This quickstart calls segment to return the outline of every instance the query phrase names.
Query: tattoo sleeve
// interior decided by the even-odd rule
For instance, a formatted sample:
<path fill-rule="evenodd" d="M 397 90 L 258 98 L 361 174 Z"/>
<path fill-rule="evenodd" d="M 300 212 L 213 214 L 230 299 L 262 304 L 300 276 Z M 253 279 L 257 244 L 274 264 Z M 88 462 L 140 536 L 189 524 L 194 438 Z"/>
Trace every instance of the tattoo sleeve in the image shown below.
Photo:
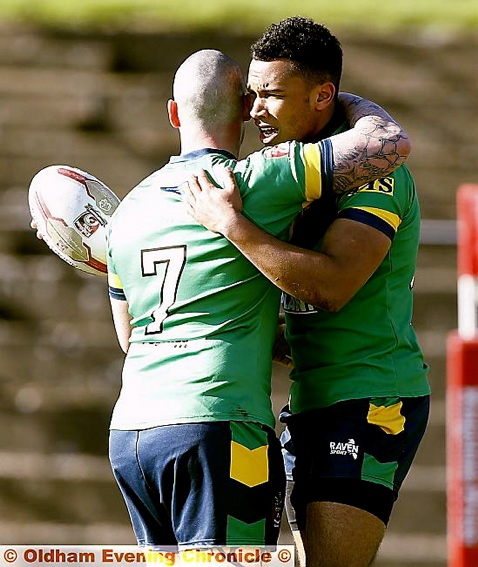
<path fill-rule="evenodd" d="M 346 93 L 340 93 L 339 100 L 344 108 L 346 116 L 351 126 L 349 131 L 331 137 L 334 156 L 334 192 L 343 193 L 375 179 L 386 176 L 402 165 L 407 158 L 411 150 L 411 143 L 407 134 L 395 120 L 388 113 L 375 103 L 357 96 Z"/>

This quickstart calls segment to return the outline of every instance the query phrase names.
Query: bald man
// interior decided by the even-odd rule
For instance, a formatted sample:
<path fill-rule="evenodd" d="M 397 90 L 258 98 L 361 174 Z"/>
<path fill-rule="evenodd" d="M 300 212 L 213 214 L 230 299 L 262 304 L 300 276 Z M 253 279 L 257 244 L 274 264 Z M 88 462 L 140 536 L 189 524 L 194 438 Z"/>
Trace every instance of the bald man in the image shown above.
<path fill-rule="evenodd" d="M 207 230 L 194 221 L 181 197 L 190 174 L 204 168 L 219 187 L 226 171 L 231 169 L 240 189 L 245 215 L 273 236 L 287 240 L 290 224 L 304 206 L 328 192 L 340 192 L 385 174 L 403 162 L 410 148 L 406 137 L 386 113 L 373 104 L 351 96 L 348 100 L 358 115 L 350 117 L 355 129 L 315 144 L 289 142 L 264 149 L 243 160 L 237 160 L 245 122 L 249 117 L 249 103 L 241 70 L 236 63 L 217 50 L 202 50 L 189 57 L 178 69 L 173 84 L 173 99 L 168 102 L 169 121 L 180 133 L 181 154 L 136 186 L 121 203 L 108 227 L 108 281 L 114 322 L 120 344 L 125 353 L 121 391 L 113 412 L 110 428 L 110 463 L 127 506 L 139 545 L 159 550 L 169 545 L 182 549 L 207 547 L 275 545 L 278 537 L 285 489 L 284 472 L 271 404 L 271 352 L 276 330 L 280 293 L 240 252 L 223 237 Z M 386 169 L 377 172 L 376 155 L 386 152 L 388 136 L 401 157 L 392 167 L 387 160 L 378 160 Z"/>

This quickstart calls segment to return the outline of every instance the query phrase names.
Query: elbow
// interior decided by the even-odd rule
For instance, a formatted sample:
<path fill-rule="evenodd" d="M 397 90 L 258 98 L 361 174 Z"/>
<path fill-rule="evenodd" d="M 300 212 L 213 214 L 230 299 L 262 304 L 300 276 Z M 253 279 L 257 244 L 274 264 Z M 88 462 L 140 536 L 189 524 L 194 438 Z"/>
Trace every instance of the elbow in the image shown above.
<path fill-rule="evenodd" d="M 120 347 L 124 354 L 128 354 L 126 353 L 128 352 L 130 343 L 129 342 L 129 337 L 118 337 L 118 343 Z"/>
<path fill-rule="evenodd" d="M 389 153 L 390 155 L 395 157 L 393 164 L 393 170 L 395 169 L 404 163 L 412 152 L 412 143 L 410 138 L 408 135 L 400 126 L 396 125 L 392 130 L 389 130 L 388 135 L 384 138 L 382 150 L 385 154 Z"/>
<path fill-rule="evenodd" d="M 343 305 L 341 304 L 333 303 L 329 303 L 323 310 L 329 313 L 333 314 L 337 313 L 342 309 Z"/>
<path fill-rule="evenodd" d="M 403 157 L 403 162 L 411 154 L 412 148 L 412 143 L 410 138 L 405 131 L 402 130 L 399 138 L 397 150 L 399 155 Z"/>
<path fill-rule="evenodd" d="M 346 285 L 338 279 L 334 278 L 322 282 L 319 286 L 316 281 L 308 286 L 296 286 L 292 289 L 284 289 L 282 290 L 299 300 L 322 311 L 332 313 L 336 313 L 345 307 L 359 289 L 356 285 Z"/>
<path fill-rule="evenodd" d="M 324 311 L 328 312 L 329 313 L 338 313 L 347 303 L 347 301 L 341 301 L 337 299 L 333 300 L 330 300 L 326 302 L 324 302 L 322 306 L 320 308 Z"/>
<path fill-rule="evenodd" d="M 330 313 L 336 313 L 340 311 L 349 301 L 350 297 L 343 297 L 336 295 L 332 294 L 328 295 L 322 294 L 317 294 L 314 298 L 309 298 L 309 302 L 317 308 L 323 311 Z"/>

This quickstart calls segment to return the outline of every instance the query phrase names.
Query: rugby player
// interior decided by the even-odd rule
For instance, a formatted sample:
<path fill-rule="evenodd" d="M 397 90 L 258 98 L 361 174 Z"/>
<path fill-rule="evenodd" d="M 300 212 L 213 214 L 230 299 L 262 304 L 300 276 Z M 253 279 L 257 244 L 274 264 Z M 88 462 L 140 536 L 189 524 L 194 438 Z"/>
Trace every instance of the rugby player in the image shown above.
<path fill-rule="evenodd" d="M 307 567 L 368 567 L 373 561 L 386 529 L 395 500 L 424 434 L 429 412 L 428 369 L 411 323 L 413 303 L 412 291 L 420 230 L 420 210 L 414 181 L 407 167 L 403 166 L 364 185 L 356 192 L 322 199 L 307 207 L 294 225 L 293 244 L 281 242 L 254 225 L 236 202 L 232 175 L 228 191 L 216 191 L 203 173 L 190 184 L 194 217 L 212 230 L 226 236 L 265 276 L 283 291 L 286 333 L 294 365 L 289 407 L 282 413 L 287 425 L 283 441 L 288 478 L 295 481 L 292 496 L 291 524 L 302 532 L 306 553 Z M 251 113 L 264 144 L 271 145 L 290 140 L 315 141 L 349 127 L 337 102 L 342 68 L 342 50 L 339 42 L 326 27 L 306 18 L 292 17 L 273 25 L 253 44 L 247 89 L 255 97 Z"/>

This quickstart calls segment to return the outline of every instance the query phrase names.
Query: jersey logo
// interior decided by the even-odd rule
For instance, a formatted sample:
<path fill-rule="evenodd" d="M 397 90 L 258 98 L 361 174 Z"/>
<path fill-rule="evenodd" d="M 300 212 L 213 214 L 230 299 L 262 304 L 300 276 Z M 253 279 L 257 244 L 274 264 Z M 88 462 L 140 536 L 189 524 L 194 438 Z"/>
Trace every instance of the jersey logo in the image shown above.
<path fill-rule="evenodd" d="M 330 454 L 333 455 L 351 456 L 355 461 L 358 457 L 359 446 L 355 444 L 355 439 L 350 439 L 346 442 L 336 442 L 330 441 Z"/>
<path fill-rule="evenodd" d="M 318 309 L 312 305 L 308 304 L 303 301 L 293 297 L 287 294 L 282 294 L 282 304 L 284 312 L 294 314 L 306 314 L 317 313 Z"/>
<path fill-rule="evenodd" d="M 386 177 L 372 181 L 359 187 L 357 191 L 360 192 L 374 192 L 386 194 L 393 196 L 394 192 L 394 178 L 390 177 Z"/>
<path fill-rule="evenodd" d="M 289 143 L 283 143 L 278 145 L 271 147 L 265 149 L 263 153 L 264 157 L 269 159 L 280 158 L 285 157 L 289 155 Z"/>
<path fill-rule="evenodd" d="M 75 219 L 74 224 L 77 229 L 81 234 L 87 238 L 91 237 L 96 231 L 100 226 L 106 226 L 107 222 L 91 205 L 86 205 L 86 211 L 79 216 L 79 217 Z"/>

